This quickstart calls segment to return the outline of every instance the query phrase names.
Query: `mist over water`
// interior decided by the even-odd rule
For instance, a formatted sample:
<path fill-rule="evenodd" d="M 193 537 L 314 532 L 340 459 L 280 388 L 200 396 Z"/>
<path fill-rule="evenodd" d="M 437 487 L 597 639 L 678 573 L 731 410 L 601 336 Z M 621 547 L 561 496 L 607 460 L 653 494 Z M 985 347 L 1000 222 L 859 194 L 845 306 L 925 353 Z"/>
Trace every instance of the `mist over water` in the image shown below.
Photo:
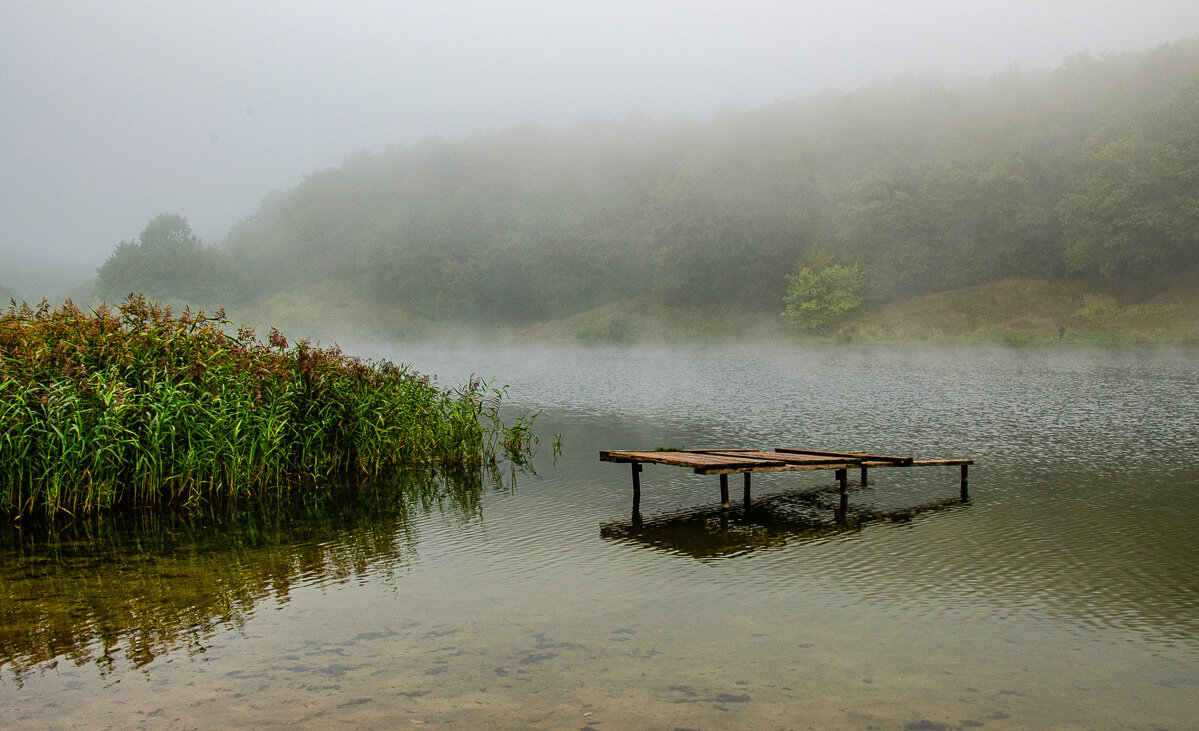
<path fill-rule="evenodd" d="M 1186 725 L 1194 710 L 1192 687 L 1199 679 L 1196 540 L 1192 527 L 1199 377 L 1191 351 L 1124 351 L 846 348 L 802 351 L 730 347 L 540 347 L 406 344 L 355 350 L 406 362 L 451 384 L 481 373 L 509 386 L 511 412 L 539 411 L 537 472 L 484 491 L 473 509 L 429 501 L 400 510 L 346 506 L 343 519 L 307 521 L 258 554 L 213 540 L 203 548 L 215 567 L 235 562 L 264 577 L 304 555 L 302 575 L 242 602 L 236 620 L 198 603 L 195 613 L 213 612 L 209 630 L 136 663 L 114 645 L 113 663 L 37 664 L 0 688 L 17 723 L 121 721 L 135 708 L 165 720 L 204 717 L 213 723 L 442 721 L 507 727 L 605 722 L 615 726 L 974 725 Z M 836 492 L 831 472 L 755 474 L 751 504 L 720 515 L 716 478 L 665 466 L 645 465 L 640 516 L 633 516 L 628 466 L 599 462 L 598 450 L 663 446 L 864 449 L 923 458 L 973 457 L 970 501 L 958 502 L 957 468 L 878 469 L 862 487 L 852 470 L 847 520 L 835 520 Z M 59 602 L 72 603 L 69 580 L 122 559 L 82 547 L 72 563 L 45 566 L 9 553 L 7 573 L 58 574 Z M 166 555 L 138 567 L 150 585 L 184 569 Z M 9 603 L 4 616 L 20 622 L 26 609 Z M 562 434 L 562 455 L 549 448 L 554 433 Z"/>

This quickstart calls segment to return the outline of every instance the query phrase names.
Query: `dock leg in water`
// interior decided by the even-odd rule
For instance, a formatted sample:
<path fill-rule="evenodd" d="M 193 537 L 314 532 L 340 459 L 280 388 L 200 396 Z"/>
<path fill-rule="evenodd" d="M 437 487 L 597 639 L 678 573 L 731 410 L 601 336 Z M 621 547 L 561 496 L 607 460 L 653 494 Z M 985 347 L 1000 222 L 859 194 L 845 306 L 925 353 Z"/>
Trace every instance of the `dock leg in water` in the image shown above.
<path fill-rule="evenodd" d="M 868 469 L 865 465 L 860 468 L 860 484 L 865 487 L 868 483 Z"/>
<path fill-rule="evenodd" d="M 839 469 L 835 472 L 839 487 L 839 504 L 838 508 L 835 512 L 836 521 L 838 525 L 844 525 L 846 521 L 848 505 L 847 486 L 847 469 Z"/>
<path fill-rule="evenodd" d="M 722 510 L 729 510 L 730 508 L 728 478 L 728 474 L 720 474 L 721 506 Z"/>
<path fill-rule="evenodd" d="M 744 482 L 743 495 L 744 507 L 747 512 L 750 508 L 751 500 L 751 473 L 747 472 L 744 475 Z"/>
<path fill-rule="evenodd" d="M 639 511 L 640 499 L 641 495 L 639 474 L 642 470 L 642 464 L 635 462 L 631 462 L 633 490 L 633 509 L 635 513 Z"/>
<path fill-rule="evenodd" d="M 960 492 L 961 500 L 964 502 L 968 501 L 968 465 L 961 465 L 961 473 Z"/>

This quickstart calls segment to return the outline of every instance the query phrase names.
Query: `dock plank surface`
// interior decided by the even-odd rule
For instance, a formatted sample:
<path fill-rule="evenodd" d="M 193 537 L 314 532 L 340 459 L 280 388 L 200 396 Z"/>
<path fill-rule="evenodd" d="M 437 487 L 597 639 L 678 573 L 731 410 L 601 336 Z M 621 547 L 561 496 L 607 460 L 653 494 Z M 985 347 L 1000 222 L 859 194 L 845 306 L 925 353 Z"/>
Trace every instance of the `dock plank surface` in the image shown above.
<path fill-rule="evenodd" d="M 856 459 L 860 461 L 870 461 L 880 463 L 890 463 L 899 466 L 911 466 L 914 460 L 909 456 L 897 456 L 881 455 L 864 452 L 839 452 L 804 450 L 789 448 L 777 448 L 776 451 L 780 453 L 820 456 L 838 457 Z"/>
<path fill-rule="evenodd" d="M 960 495 L 963 502 L 968 501 L 968 469 L 974 462 L 969 459 L 944 459 L 916 460 L 908 456 L 883 455 L 860 451 L 844 452 L 781 448 L 770 451 L 758 449 L 733 449 L 699 450 L 666 449 L 658 450 L 612 450 L 599 452 L 601 461 L 631 464 L 634 495 L 634 512 L 640 508 L 640 474 L 643 462 L 690 468 L 697 474 L 719 475 L 722 510 L 730 508 L 728 475 L 744 474 L 744 499 L 748 507 L 750 499 L 751 474 L 755 472 L 774 472 L 812 470 L 835 470 L 841 496 L 841 511 L 846 510 L 847 473 L 851 469 L 860 470 L 861 485 L 867 485 L 868 469 L 878 467 L 946 466 L 960 466 Z"/>
<path fill-rule="evenodd" d="M 781 460 L 745 457 L 740 454 L 732 455 L 691 451 L 636 451 L 614 450 L 601 453 L 601 460 L 613 462 L 644 462 L 686 467 L 698 470 L 707 470 L 711 468 L 741 468 L 748 469 L 778 467 L 783 467 L 786 463 Z"/>
<path fill-rule="evenodd" d="M 723 455 L 783 462 L 790 465 L 808 465 L 819 466 L 824 469 L 845 466 L 854 466 L 867 459 L 863 457 L 852 457 L 845 455 L 836 456 L 782 451 L 740 450 L 712 450 L 704 453 L 716 455 Z"/>

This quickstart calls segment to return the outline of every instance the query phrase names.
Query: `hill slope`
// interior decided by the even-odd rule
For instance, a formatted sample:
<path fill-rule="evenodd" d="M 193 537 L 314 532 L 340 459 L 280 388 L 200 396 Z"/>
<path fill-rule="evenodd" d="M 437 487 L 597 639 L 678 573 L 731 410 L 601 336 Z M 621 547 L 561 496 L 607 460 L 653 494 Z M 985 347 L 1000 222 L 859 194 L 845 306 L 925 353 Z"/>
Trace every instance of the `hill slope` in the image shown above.
<path fill-rule="evenodd" d="M 259 308 L 291 291 L 319 292 L 326 282 L 353 294 L 348 310 L 402 312 L 415 321 L 474 323 L 481 327 L 523 327 L 641 301 L 660 309 L 746 310 L 762 317 L 778 312 L 790 273 L 800 261 L 856 262 L 863 271 L 865 308 L 870 311 L 942 292 L 1012 280 L 1081 281 L 1088 290 L 1136 300 L 1199 275 L 1199 68 L 1199 40 L 1191 39 L 1146 52 L 1095 59 L 1079 55 L 1051 73 L 1006 73 L 982 80 L 896 79 L 847 94 L 831 93 L 699 123 L 656 125 L 640 117 L 558 131 L 530 125 L 456 142 L 437 141 L 356 155 L 335 168 L 314 172 L 293 190 L 273 196 L 227 237 L 226 249 L 251 280 Z"/>
<path fill-rule="evenodd" d="M 924 296 L 858 312 L 821 332 L 797 333 L 778 317 L 729 306 L 681 307 L 661 306 L 641 300 L 624 301 L 525 328 L 518 335 L 526 339 L 589 342 L 674 342 L 695 341 L 901 343 L 969 344 L 973 343 L 1036 344 L 1059 343 L 1059 328 L 1064 328 L 1063 344 L 1104 345 L 1160 344 L 1199 345 L 1199 288 L 1180 288 L 1137 302 L 1091 291 L 1081 282 L 1012 279 Z"/>

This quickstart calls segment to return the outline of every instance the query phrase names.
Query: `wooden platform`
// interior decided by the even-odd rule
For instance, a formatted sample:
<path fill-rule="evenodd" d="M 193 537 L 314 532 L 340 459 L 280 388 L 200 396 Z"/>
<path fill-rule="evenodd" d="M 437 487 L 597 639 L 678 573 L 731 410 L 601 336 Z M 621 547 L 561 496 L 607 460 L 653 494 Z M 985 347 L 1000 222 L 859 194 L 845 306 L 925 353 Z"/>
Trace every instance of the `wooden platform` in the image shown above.
<path fill-rule="evenodd" d="M 751 473 L 811 470 L 835 470 L 844 503 L 849 469 L 860 470 L 861 484 L 867 484 L 868 469 L 879 467 L 960 466 L 960 492 L 962 501 L 968 500 L 968 466 L 974 463 L 969 459 L 916 460 L 912 457 L 885 455 L 863 452 L 841 452 L 778 448 L 770 451 L 753 449 L 671 450 L 613 450 L 600 452 L 601 461 L 631 464 L 634 493 L 634 510 L 638 510 L 640 499 L 640 473 L 644 463 L 659 464 L 689 468 L 698 474 L 714 474 L 720 477 L 721 499 L 722 508 L 729 509 L 728 474 L 744 474 L 744 501 L 749 502 Z"/>

